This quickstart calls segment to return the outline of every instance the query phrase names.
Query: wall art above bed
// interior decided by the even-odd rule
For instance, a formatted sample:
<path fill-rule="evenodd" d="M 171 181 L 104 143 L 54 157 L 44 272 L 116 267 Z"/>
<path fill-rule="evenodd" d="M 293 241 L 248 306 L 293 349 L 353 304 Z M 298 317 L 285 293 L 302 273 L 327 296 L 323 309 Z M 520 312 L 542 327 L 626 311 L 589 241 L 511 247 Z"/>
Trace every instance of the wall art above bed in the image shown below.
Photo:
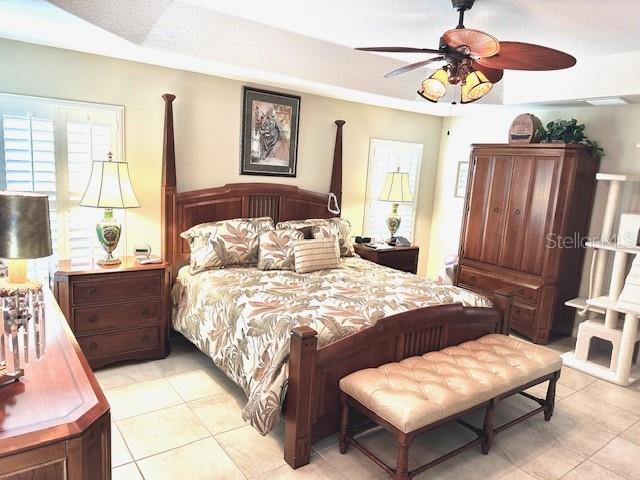
<path fill-rule="evenodd" d="M 282 176 L 296 177 L 298 133 L 300 105 L 300 97 L 247 87 L 243 87 L 242 143 L 241 154 L 240 174 L 247 175 Z"/>

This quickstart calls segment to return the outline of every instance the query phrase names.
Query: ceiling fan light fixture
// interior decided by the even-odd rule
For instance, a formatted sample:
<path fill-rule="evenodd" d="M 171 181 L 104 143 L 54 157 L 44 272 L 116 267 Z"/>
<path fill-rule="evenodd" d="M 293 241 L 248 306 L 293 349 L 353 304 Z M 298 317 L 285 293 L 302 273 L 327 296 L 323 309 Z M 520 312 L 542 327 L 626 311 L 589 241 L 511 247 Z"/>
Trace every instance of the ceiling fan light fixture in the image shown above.
<path fill-rule="evenodd" d="M 482 72 L 476 70 L 468 74 L 461 88 L 461 103 L 465 104 L 467 103 L 471 103 L 487 95 L 492 89 L 493 85 Z"/>
<path fill-rule="evenodd" d="M 447 93 L 446 84 L 448 81 L 448 73 L 446 69 L 442 68 L 435 72 L 428 78 L 423 81 L 420 89 L 417 93 L 423 98 L 427 100 L 435 103 Z"/>

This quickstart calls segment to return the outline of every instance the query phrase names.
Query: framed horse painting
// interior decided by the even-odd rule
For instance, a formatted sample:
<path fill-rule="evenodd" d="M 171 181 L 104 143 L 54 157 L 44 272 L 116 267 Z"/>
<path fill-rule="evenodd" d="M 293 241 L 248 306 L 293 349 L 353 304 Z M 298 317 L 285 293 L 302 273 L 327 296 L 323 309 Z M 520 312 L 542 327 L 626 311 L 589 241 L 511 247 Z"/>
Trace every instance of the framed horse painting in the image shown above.
<path fill-rule="evenodd" d="M 300 110 L 300 97 L 257 89 L 244 86 L 243 93 L 242 139 L 240 174 L 249 175 L 283 176 L 296 177 L 299 116 Z"/>

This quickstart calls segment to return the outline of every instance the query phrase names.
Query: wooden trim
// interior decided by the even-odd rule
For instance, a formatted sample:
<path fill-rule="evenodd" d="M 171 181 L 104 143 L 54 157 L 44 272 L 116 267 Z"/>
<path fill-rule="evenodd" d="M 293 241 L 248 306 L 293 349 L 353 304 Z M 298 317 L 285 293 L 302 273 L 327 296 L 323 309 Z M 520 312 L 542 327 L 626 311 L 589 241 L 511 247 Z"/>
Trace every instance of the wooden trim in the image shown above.
<path fill-rule="evenodd" d="M 164 94 L 162 97 L 165 103 L 165 111 L 163 141 L 162 174 L 161 191 L 161 221 L 162 225 L 161 252 L 162 257 L 172 266 L 174 262 L 174 254 L 176 207 L 177 179 L 175 161 L 175 148 L 173 118 L 173 108 L 172 104 L 176 97 L 171 94 Z"/>

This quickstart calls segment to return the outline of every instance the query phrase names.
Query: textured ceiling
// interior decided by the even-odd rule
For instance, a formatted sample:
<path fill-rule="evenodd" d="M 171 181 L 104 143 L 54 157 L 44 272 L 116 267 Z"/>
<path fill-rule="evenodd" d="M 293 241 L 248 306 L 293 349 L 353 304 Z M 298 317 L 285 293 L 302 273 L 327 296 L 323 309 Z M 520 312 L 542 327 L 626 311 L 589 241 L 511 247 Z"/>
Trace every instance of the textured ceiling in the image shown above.
<path fill-rule="evenodd" d="M 416 88 L 430 70 L 423 69 L 390 79 L 382 78 L 386 72 L 425 57 L 399 54 L 392 56 L 354 51 L 352 47 L 390 45 L 436 47 L 440 34 L 456 25 L 457 15 L 446 0 L 246 0 L 0 0 L 0 36 L 214 74 L 306 92 L 428 113 L 450 114 L 446 100 L 435 106 L 417 97 Z M 508 72 L 490 95 L 475 104 L 464 106 L 465 111 L 484 104 L 553 102 L 598 96 L 640 94 L 640 83 L 631 81 L 640 74 L 640 30 L 637 26 L 638 0 L 478 0 L 464 21 L 467 27 L 486 31 L 503 40 L 516 40 L 542 44 L 567 51 L 578 58 L 578 66 L 564 72 Z M 622 89 L 617 76 L 602 76 L 598 73 L 602 64 L 627 65 L 627 76 Z M 595 73 L 599 75 L 593 89 L 584 88 L 584 80 Z M 576 97 L 570 85 L 581 85 L 580 97 Z"/>

